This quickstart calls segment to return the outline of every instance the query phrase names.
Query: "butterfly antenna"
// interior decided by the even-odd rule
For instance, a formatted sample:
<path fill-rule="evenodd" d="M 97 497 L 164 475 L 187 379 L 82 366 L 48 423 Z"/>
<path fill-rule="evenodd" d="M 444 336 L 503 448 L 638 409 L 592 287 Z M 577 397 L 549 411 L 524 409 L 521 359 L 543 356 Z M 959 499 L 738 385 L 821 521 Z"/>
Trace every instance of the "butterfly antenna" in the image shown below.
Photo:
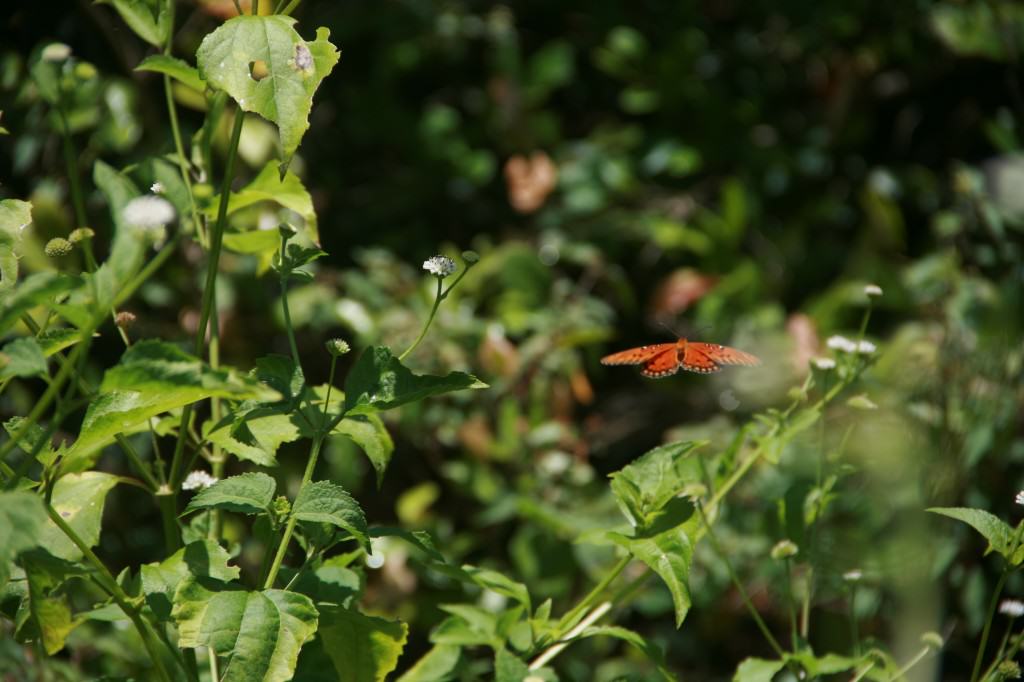
<path fill-rule="evenodd" d="M 663 321 L 659 320 L 658 324 L 664 328 L 669 332 L 676 338 L 681 338 L 681 335 L 673 328 Z"/>

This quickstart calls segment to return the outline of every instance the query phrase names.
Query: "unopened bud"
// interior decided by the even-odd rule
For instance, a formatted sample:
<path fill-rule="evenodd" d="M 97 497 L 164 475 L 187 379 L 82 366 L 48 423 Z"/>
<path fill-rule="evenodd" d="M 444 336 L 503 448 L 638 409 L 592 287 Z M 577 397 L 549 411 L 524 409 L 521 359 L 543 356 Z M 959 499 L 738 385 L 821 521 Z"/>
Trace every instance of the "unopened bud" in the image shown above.
<path fill-rule="evenodd" d="M 45 246 L 44 251 L 47 256 L 52 257 L 57 257 L 69 254 L 73 249 L 72 243 L 63 238 L 52 238 Z"/>
<path fill-rule="evenodd" d="M 134 324 L 137 318 L 135 314 L 127 311 L 120 311 L 115 316 L 115 324 L 120 328 L 124 329 Z"/>
<path fill-rule="evenodd" d="M 68 239 L 72 244 L 77 244 L 88 239 L 92 239 L 95 235 L 95 233 L 90 227 L 81 227 L 83 228 L 78 228 L 71 232 Z"/>
<path fill-rule="evenodd" d="M 786 559 L 798 554 L 798 548 L 796 544 L 790 540 L 786 539 L 777 543 L 771 550 L 771 557 L 776 560 Z"/>
<path fill-rule="evenodd" d="M 480 261 L 480 255 L 476 252 L 471 250 L 467 250 L 462 252 L 462 258 L 464 262 L 468 265 L 472 265 Z"/>

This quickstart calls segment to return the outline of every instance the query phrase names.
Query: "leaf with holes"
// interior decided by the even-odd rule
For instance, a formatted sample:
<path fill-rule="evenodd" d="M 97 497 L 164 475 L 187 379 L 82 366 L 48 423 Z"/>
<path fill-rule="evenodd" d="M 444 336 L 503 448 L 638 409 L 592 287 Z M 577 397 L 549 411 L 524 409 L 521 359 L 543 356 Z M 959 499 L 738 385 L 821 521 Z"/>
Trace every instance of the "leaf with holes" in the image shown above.
<path fill-rule="evenodd" d="M 340 52 L 328 41 L 329 31 L 325 28 L 318 28 L 316 41 L 306 42 L 293 28 L 296 19 L 282 15 L 264 16 L 246 16 L 233 17 L 204 39 L 196 54 L 200 75 L 213 87 L 227 92 L 243 110 L 256 113 L 278 126 L 286 165 L 297 148 L 309 125 L 308 118 L 312 105 L 312 97 L 320 83 L 331 71 L 338 61 Z"/>

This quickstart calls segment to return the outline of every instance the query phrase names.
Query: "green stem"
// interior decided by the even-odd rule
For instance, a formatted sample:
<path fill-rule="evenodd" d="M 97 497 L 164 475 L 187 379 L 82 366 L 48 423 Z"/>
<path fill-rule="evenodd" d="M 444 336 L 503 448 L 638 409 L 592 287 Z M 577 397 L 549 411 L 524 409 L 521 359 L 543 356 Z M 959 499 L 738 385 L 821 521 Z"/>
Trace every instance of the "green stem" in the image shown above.
<path fill-rule="evenodd" d="M 193 223 L 202 243 L 206 243 L 207 239 L 195 200 L 191 177 L 188 167 L 188 160 L 185 153 L 173 96 L 171 77 L 165 74 L 163 78 L 164 89 L 173 139 L 178 159 L 179 171 L 184 183 L 189 200 Z M 170 54 L 170 40 L 164 53 Z M 173 7 L 173 2 L 169 4 Z"/>
<path fill-rule="evenodd" d="M 76 532 L 51 505 L 47 503 L 46 508 L 51 519 L 82 553 L 85 560 L 96 569 L 96 578 L 100 585 L 107 591 L 118 606 L 132 622 L 140 636 L 159 678 L 164 682 L 171 682 L 171 678 L 164 666 L 152 634 L 136 609 L 129 604 L 130 599 L 104 565 L 87 544 L 80 538 Z"/>
<path fill-rule="evenodd" d="M 853 646 L 853 651 L 855 656 L 860 656 L 861 650 L 855 604 L 856 592 L 856 583 L 851 586 L 851 592 L 848 607 L 848 615 L 850 622 L 851 634 L 851 638 Z"/>
<path fill-rule="evenodd" d="M 62 105 L 56 106 L 62 125 L 63 148 L 67 169 L 69 188 L 76 218 L 76 227 L 84 227 L 87 223 L 84 201 L 76 167 L 78 156 L 75 150 L 70 127 Z"/>
<path fill-rule="evenodd" d="M 200 318 L 194 344 L 194 354 L 200 358 L 205 342 L 207 324 L 212 312 L 215 299 L 215 288 L 230 193 L 238 147 L 245 113 L 240 109 L 236 112 L 230 144 L 228 148 L 224 179 L 222 185 L 217 217 L 212 231 L 207 273 L 203 295 Z M 192 414 L 192 403 L 183 408 L 176 445 L 172 460 L 169 482 L 172 489 L 176 494 L 183 476 L 182 468 L 185 441 Z"/>
<path fill-rule="evenodd" d="M 909 661 L 896 672 L 892 679 L 897 680 L 902 679 L 907 672 L 915 666 L 922 660 L 925 658 L 931 649 L 929 646 L 925 646 Z"/>
<path fill-rule="evenodd" d="M 573 608 L 562 617 L 552 639 L 556 641 L 562 638 L 564 632 L 572 628 L 583 614 L 595 603 L 601 599 L 605 591 L 629 564 L 632 560 L 632 555 L 626 555 L 619 560 L 593 589 Z"/>
<path fill-rule="evenodd" d="M 297 522 L 297 518 L 293 512 L 289 517 L 272 564 L 264 584 L 264 589 L 272 589 L 285 555 Z M 326 435 L 321 433 L 314 439 L 298 495 L 300 496 L 310 481 L 322 446 Z"/>
<path fill-rule="evenodd" d="M 793 575 L 791 558 L 785 558 L 786 572 L 786 595 L 789 614 L 790 624 L 791 648 L 794 653 L 798 650 L 798 638 L 797 621 L 795 601 L 793 594 Z"/>
<path fill-rule="evenodd" d="M 290 15 L 293 10 L 297 7 L 301 0 L 290 0 L 286 6 L 282 10 L 277 13 L 285 16 Z"/>
<path fill-rule="evenodd" d="M 971 682 L 977 682 L 981 668 L 983 658 L 995 613 L 998 605 L 1002 590 L 1009 575 L 1009 567 L 1007 566 L 1003 571 L 997 583 L 991 599 L 985 624 L 983 629 L 972 672 L 971 678 Z"/>
<path fill-rule="evenodd" d="M 723 562 L 731 579 L 753 619 L 767 641 L 780 659 L 785 659 L 785 652 L 774 637 L 750 599 L 748 594 L 743 586 L 726 554 L 722 549 L 706 516 L 702 505 L 698 501 L 695 506 L 700 516 L 707 535 L 713 549 Z"/>
<path fill-rule="evenodd" d="M 425 336 L 435 316 L 440 304 L 447 292 L 442 293 L 443 282 L 441 277 L 437 277 L 437 287 L 434 304 L 421 332 L 415 341 L 397 358 L 401 363 L 419 344 Z"/>

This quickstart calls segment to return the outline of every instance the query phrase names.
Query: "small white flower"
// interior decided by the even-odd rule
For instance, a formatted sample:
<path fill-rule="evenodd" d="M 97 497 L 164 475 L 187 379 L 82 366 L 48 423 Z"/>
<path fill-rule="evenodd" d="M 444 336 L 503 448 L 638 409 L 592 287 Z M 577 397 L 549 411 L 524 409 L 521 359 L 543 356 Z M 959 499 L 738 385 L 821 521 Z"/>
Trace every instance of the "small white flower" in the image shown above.
<path fill-rule="evenodd" d="M 850 582 L 859 582 L 863 577 L 863 573 L 860 569 L 856 569 L 845 572 L 842 577 L 845 581 Z"/>
<path fill-rule="evenodd" d="M 183 481 L 181 486 L 183 490 L 199 490 L 208 488 L 219 480 L 206 472 L 201 470 L 196 470 L 189 473 L 187 477 Z"/>
<path fill-rule="evenodd" d="M 848 353 L 852 353 L 857 351 L 857 343 L 840 335 L 833 335 L 827 339 L 826 345 L 831 349 L 838 350 Z"/>
<path fill-rule="evenodd" d="M 423 269 L 441 278 L 446 277 L 455 272 L 456 266 L 455 261 L 446 256 L 439 255 L 430 258 L 423 263 Z"/>
<path fill-rule="evenodd" d="M 862 340 L 857 343 L 856 348 L 856 352 L 867 355 L 874 353 L 877 349 L 876 344 L 866 340 Z"/>
<path fill-rule="evenodd" d="M 1008 599 L 1002 601 L 999 606 L 999 612 L 1014 618 L 1021 617 L 1024 613 L 1024 602 L 1017 600 Z"/>
<path fill-rule="evenodd" d="M 155 182 L 150 186 L 150 191 L 154 194 L 162 194 L 165 192 L 165 188 L 163 184 L 159 182 Z"/>
<path fill-rule="evenodd" d="M 869 284 L 864 287 L 864 293 L 869 297 L 879 297 L 883 295 L 883 290 L 878 285 L 874 284 Z"/>
<path fill-rule="evenodd" d="M 172 204 L 159 196 L 143 196 L 130 200 L 123 210 L 122 217 L 125 223 L 132 226 L 146 228 L 153 228 L 162 227 L 172 222 L 175 218 L 175 210 Z"/>
<path fill-rule="evenodd" d="M 1015 500 L 1016 504 L 1020 505 L 1024 505 L 1024 490 L 1018 492 L 1015 498 Z"/>
<path fill-rule="evenodd" d="M 379 569 L 385 565 L 385 551 L 386 543 L 384 538 L 371 538 L 371 553 L 366 555 L 364 561 L 367 567 L 373 569 Z"/>
<path fill-rule="evenodd" d="M 484 590 L 481 596 L 480 601 L 481 607 L 490 612 L 495 613 L 502 611 L 505 607 L 507 603 L 507 597 L 491 590 Z"/>
<path fill-rule="evenodd" d="M 42 50 L 41 59 L 50 62 L 64 62 L 71 54 L 71 49 L 67 44 L 56 42 L 48 45 Z"/>
<path fill-rule="evenodd" d="M 812 362 L 817 369 L 825 371 L 833 369 L 836 367 L 836 363 L 834 359 L 821 357 L 817 357 L 812 360 Z"/>

